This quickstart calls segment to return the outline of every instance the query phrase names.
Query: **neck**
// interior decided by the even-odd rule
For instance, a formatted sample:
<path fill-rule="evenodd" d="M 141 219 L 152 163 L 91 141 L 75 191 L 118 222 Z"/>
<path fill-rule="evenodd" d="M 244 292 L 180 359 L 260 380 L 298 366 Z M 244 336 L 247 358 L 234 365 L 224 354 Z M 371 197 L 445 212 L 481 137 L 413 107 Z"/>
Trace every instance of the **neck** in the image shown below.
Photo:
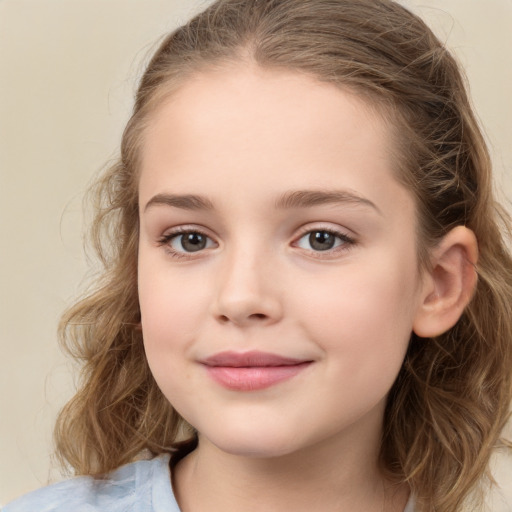
<path fill-rule="evenodd" d="M 269 458 L 251 457 L 228 453 L 218 448 L 206 439 L 200 436 L 198 447 L 175 466 L 174 479 L 175 494 L 183 512 L 223 512 L 227 510 L 238 510 L 242 512 L 279 512 L 287 510 L 298 512 L 316 510 L 327 512 L 402 512 L 408 497 L 408 488 L 392 485 L 384 479 L 377 465 L 380 436 L 367 443 L 353 443 L 346 439 L 330 439 L 293 453 Z"/>

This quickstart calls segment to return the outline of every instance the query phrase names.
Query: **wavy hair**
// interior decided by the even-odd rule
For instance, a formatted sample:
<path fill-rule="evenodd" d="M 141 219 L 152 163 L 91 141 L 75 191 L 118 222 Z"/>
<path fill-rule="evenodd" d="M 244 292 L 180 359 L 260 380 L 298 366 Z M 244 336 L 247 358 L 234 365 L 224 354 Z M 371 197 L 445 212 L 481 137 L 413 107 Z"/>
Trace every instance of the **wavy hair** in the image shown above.
<path fill-rule="evenodd" d="M 486 145 L 470 105 L 463 76 L 452 56 L 421 19 L 391 0 L 219 0 L 164 39 L 146 69 L 137 91 L 133 114 L 123 134 L 120 159 L 108 169 L 93 190 L 96 216 L 92 228 L 92 240 L 104 269 L 94 288 L 63 316 L 60 331 L 65 346 L 83 365 L 80 389 L 59 415 L 55 433 L 58 455 L 80 474 L 101 474 L 138 457 L 145 450 L 153 454 L 176 450 L 180 440 L 194 437 L 194 433 L 163 396 L 152 377 L 144 354 L 137 291 L 138 199 L 139 156 L 147 122 L 155 108 L 192 75 L 210 67 L 250 60 L 262 67 L 302 73 L 352 91 L 370 103 L 386 118 L 394 136 L 398 179 L 414 194 L 418 215 L 418 251 L 420 263 L 426 265 L 428 253 L 452 227 L 463 225 L 474 231 L 479 244 L 478 280 L 474 296 L 456 325 L 446 333 L 433 339 L 420 339 L 413 334 L 404 364 L 390 393 L 385 414 L 380 463 L 388 476 L 411 487 L 421 512 L 460 512 L 471 493 L 488 473 L 489 459 L 508 417 L 512 390 L 512 260 L 507 244 L 511 220 L 493 197 L 491 164 Z"/>

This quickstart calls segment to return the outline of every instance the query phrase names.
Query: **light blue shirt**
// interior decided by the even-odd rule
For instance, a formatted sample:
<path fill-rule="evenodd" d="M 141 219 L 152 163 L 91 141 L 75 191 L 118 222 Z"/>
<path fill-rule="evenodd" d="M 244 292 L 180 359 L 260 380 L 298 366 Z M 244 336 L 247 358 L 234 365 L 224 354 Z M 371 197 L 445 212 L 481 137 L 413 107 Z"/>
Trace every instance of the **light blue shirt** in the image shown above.
<path fill-rule="evenodd" d="M 105 479 L 96 479 L 87 476 L 77 477 L 39 489 L 24 496 L 4 507 L 1 512 L 180 512 L 172 490 L 168 454 L 164 454 L 153 459 L 140 461 L 125 465 L 113 472 Z"/>
<path fill-rule="evenodd" d="M 39 489 L 22 497 L 3 508 L 1 512 L 180 512 L 172 488 L 169 462 L 170 456 L 165 454 L 150 460 L 138 461 L 121 467 L 104 479 L 96 479 L 87 476 L 77 477 Z M 414 512 L 413 500 L 411 498 L 403 512 Z"/>

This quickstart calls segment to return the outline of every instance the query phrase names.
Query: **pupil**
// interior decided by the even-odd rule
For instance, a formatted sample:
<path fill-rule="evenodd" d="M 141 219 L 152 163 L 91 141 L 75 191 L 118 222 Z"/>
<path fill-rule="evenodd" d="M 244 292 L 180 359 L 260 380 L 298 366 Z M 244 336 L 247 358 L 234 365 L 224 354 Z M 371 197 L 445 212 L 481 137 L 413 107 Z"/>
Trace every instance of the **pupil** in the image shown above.
<path fill-rule="evenodd" d="M 181 244 L 184 250 L 188 252 L 195 252 L 205 248 L 206 244 L 206 237 L 198 233 L 189 233 L 182 236 Z"/>
<path fill-rule="evenodd" d="M 335 236 L 330 233 L 326 231 L 315 231 L 310 234 L 309 239 L 310 244 L 313 249 L 320 251 L 324 251 L 330 249 L 334 246 L 335 242 Z"/>

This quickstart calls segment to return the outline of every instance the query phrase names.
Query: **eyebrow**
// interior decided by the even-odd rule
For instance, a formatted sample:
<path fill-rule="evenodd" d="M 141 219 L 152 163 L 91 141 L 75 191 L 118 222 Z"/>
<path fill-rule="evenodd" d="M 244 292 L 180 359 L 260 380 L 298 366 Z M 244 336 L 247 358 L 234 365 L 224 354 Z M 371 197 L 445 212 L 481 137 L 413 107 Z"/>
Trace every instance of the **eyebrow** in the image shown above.
<path fill-rule="evenodd" d="M 306 208 L 326 204 L 350 204 L 361 205 L 370 207 L 380 214 L 382 214 L 379 208 L 371 201 L 349 190 L 298 190 L 287 192 L 280 196 L 275 203 L 275 209 L 283 209 Z M 203 196 L 191 194 L 180 195 L 163 193 L 164 194 L 157 194 L 148 201 L 144 209 L 146 211 L 153 206 L 162 205 L 188 210 L 213 210 L 215 205 L 207 198 Z"/>
<path fill-rule="evenodd" d="M 210 210 L 214 209 L 213 203 L 205 197 L 191 194 L 182 195 L 168 194 L 157 194 L 148 201 L 144 209 L 145 212 L 151 207 L 158 205 L 164 205 L 187 210 Z"/>
<path fill-rule="evenodd" d="M 275 202 L 275 208 L 279 209 L 306 208 L 326 204 L 352 204 L 366 206 L 370 207 L 382 215 L 382 213 L 375 203 L 366 198 L 361 196 L 356 193 L 349 190 L 298 190 L 285 193 Z"/>

